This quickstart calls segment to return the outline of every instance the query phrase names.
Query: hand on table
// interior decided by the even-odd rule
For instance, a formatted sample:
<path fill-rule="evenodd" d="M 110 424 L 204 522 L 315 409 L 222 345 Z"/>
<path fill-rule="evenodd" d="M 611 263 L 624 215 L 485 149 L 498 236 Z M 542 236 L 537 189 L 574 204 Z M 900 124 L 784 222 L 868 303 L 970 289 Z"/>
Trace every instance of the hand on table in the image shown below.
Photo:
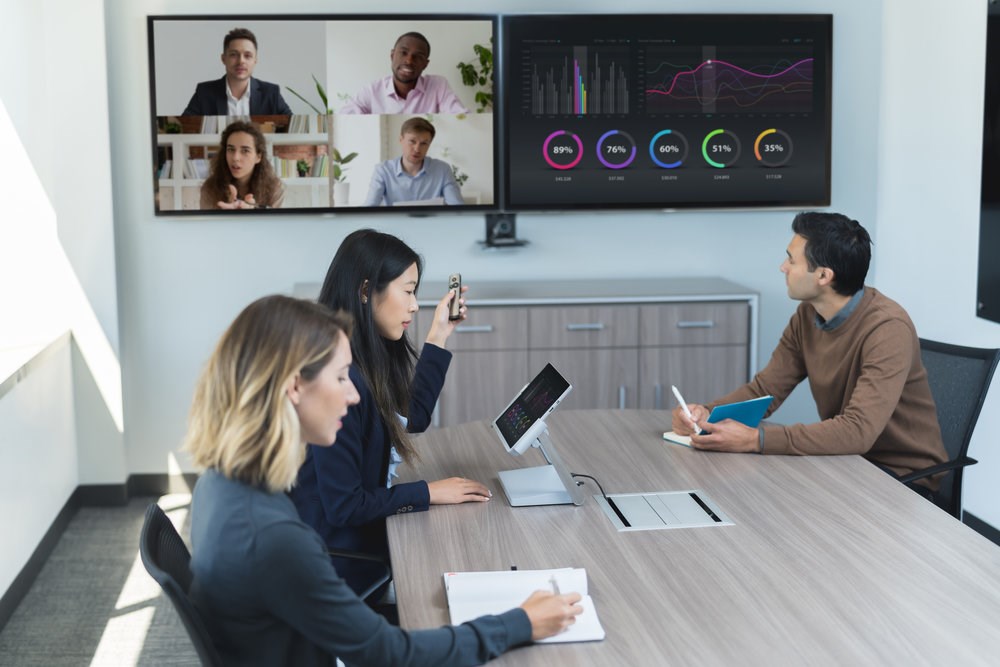
<path fill-rule="evenodd" d="M 490 500 L 491 492 L 482 484 L 473 480 L 457 477 L 445 479 L 427 483 L 430 496 L 430 504 L 458 504 L 468 502 L 484 502 Z"/>

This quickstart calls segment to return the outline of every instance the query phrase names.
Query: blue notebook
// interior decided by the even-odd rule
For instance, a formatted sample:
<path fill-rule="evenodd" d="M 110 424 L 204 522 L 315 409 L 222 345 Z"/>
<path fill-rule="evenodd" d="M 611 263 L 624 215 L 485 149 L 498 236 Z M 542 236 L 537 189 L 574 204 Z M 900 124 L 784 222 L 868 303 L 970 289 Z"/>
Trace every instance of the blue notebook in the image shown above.
<path fill-rule="evenodd" d="M 728 419 L 733 419 L 754 428 L 758 426 L 774 397 L 769 395 L 763 397 L 735 403 L 715 406 L 707 419 L 708 423 L 716 423 Z M 690 446 L 690 438 L 670 431 L 663 434 L 663 439 L 681 445 Z"/>

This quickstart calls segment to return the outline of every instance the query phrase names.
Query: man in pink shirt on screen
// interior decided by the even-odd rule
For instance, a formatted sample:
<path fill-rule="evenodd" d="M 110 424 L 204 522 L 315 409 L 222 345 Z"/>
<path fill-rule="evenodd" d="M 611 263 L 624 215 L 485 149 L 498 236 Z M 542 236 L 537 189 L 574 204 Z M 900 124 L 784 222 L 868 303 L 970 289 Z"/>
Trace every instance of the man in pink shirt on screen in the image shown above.
<path fill-rule="evenodd" d="M 468 113 L 467 109 L 452 91 L 445 77 L 437 75 L 421 75 L 429 64 L 430 44 L 422 34 L 415 32 L 408 32 L 399 37 L 390 53 L 391 67 L 390 76 L 379 79 L 367 85 L 339 111 L 343 114 L 379 114 Z"/>

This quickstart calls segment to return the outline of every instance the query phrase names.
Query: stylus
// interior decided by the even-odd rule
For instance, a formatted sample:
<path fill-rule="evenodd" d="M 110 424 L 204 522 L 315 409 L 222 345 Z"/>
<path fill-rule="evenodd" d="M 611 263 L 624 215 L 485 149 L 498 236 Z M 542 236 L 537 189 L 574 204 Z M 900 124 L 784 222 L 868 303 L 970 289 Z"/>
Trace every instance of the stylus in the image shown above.
<path fill-rule="evenodd" d="M 671 385 L 672 392 L 679 403 L 683 413 L 689 420 L 694 427 L 694 434 L 698 435 L 701 434 L 701 430 L 697 425 L 688 407 L 686 402 L 676 386 Z"/>

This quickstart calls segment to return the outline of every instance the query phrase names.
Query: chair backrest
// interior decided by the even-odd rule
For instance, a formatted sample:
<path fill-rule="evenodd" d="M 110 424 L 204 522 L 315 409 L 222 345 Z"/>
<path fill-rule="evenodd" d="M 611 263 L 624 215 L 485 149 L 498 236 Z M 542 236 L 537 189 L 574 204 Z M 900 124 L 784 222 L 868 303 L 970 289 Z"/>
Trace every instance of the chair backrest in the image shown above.
<path fill-rule="evenodd" d="M 988 349 L 967 347 L 920 339 L 922 361 L 928 373 L 930 388 L 934 398 L 943 441 L 950 461 L 966 457 L 971 438 L 1000 356 L 1000 349 Z M 960 467 L 943 478 L 937 496 L 940 505 L 955 516 L 960 518 L 962 474 L 964 470 Z"/>
<path fill-rule="evenodd" d="M 176 609 L 203 664 L 211 666 L 222 664 L 202 619 L 189 597 L 192 575 L 190 569 L 190 554 L 182 539 L 167 516 L 157 504 L 153 503 L 147 509 L 140 539 L 140 555 L 146 570 L 161 587 Z"/>

